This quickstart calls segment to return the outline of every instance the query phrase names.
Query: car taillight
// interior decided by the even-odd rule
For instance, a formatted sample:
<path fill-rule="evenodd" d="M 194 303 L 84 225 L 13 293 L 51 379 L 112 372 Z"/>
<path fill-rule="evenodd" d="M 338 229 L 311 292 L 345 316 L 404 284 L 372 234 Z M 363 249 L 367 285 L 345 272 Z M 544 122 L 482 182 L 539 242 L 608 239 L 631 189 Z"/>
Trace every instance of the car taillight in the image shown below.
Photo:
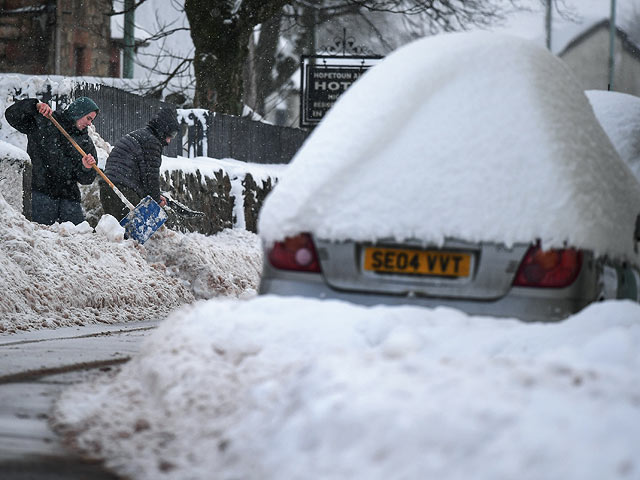
<path fill-rule="evenodd" d="M 268 259 L 272 266 L 279 269 L 309 272 L 320 272 L 321 270 L 316 251 L 312 240 L 310 234 L 301 234 L 294 237 L 287 237 L 284 241 L 275 243 L 268 254 Z"/>
<path fill-rule="evenodd" d="M 532 246 L 528 251 L 520 265 L 513 284 L 515 286 L 550 288 L 560 288 L 565 287 L 574 282 L 580 271 L 582 264 L 582 252 L 575 249 L 559 249 L 543 250 L 538 246 Z"/>

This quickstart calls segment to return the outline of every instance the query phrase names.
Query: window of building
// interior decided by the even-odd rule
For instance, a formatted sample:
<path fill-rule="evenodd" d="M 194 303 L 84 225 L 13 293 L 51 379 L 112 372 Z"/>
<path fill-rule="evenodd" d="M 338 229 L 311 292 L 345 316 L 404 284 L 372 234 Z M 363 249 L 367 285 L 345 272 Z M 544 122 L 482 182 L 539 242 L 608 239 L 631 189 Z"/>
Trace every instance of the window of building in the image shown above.
<path fill-rule="evenodd" d="M 75 66 L 74 70 L 76 76 L 81 76 L 86 73 L 86 69 L 85 65 L 86 61 L 86 48 L 83 46 L 74 46 L 74 60 Z"/>

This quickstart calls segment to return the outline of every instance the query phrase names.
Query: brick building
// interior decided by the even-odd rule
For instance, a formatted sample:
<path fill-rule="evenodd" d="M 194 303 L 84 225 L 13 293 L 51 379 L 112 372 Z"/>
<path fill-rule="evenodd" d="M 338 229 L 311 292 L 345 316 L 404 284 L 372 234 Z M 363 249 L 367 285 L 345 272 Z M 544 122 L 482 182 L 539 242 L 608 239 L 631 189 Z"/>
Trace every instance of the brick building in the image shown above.
<path fill-rule="evenodd" d="M 120 47 L 111 37 L 109 12 L 112 8 L 112 0 L 0 0 L 0 72 L 10 72 L 28 74 L 53 74 L 69 76 L 102 76 L 119 77 Z"/>

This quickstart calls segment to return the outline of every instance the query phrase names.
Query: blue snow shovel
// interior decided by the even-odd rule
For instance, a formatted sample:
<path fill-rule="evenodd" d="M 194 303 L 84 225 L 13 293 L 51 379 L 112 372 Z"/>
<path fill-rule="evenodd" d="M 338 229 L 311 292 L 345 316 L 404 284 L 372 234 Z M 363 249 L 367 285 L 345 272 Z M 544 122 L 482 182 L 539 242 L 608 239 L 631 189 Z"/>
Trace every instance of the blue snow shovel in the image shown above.
<path fill-rule="evenodd" d="M 123 203 L 128 207 L 130 211 L 128 215 L 120 221 L 120 225 L 123 226 L 128 237 L 133 239 L 142 244 L 148 240 L 154 232 L 160 228 L 165 223 L 168 218 L 167 214 L 151 196 L 147 196 L 141 200 L 139 204 L 135 207 L 124 195 L 107 177 L 95 163 L 93 167 L 104 180 L 114 191 Z M 53 116 L 47 116 L 60 131 L 73 145 L 80 154 L 84 157 L 86 154 L 73 138 L 69 135 Z"/>

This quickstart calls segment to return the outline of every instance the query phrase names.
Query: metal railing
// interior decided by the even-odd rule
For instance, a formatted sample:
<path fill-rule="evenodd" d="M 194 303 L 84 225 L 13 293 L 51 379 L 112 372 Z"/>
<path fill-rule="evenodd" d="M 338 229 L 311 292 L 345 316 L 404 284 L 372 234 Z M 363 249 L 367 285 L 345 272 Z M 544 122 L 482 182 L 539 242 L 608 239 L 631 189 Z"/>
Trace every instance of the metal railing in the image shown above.
<path fill-rule="evenodd" d="M 238 117 L 194 109 L 179 110 L 179 120 L 183 126 L 177 137 L 164 151 L 164 155 L 172 157 L 181 156 L 193 157 L 202 156 L 217 158 L 231 158 L 246 162 L 266 164 L 286 164 L 291 160 L 308 135 L 307 131 L 300 129 L 273 125 L 254 121 L 248 118 Z M 43 101 L 55 100 L 59 108 L 68 104 L 75 98 L 85 96 L 92 98 L 101 109 L 94 122 L 97 132 L 112 145 L 124 135 L 136 129 L 144 127 L 158 110 L 171 104 L 153 98 L 145 97 L 110 86 L 90 84 L 80 84 L 73 89 L 70 95 L 62 95 L 52 94 L 50 86 L 38 96 Z M 22 95 L 16 95 L 17 100 Z"/>
<path fill-rule="evenodd" d="M 124 135 L 136 129 L 144 127 L 153 116 L 160 108 L 171 105 L 156 99 L 139 96 L 116 88 L 105 86 L 87 84 L 76 87 L 71 94 L 72 99 L 82 96 L 90 97 L 100 108 L 100 112 L 94 122 L 97 132 L 108 142 L 112 145 Z M 170 154 L 166 149 L 165 155 L 176 156 Z"/>
<path fill-rule="evenodd" d="M 253 121 L 249 119 L 221 114 L 213 114 L 208 117 L 207 136 L 208 156 L 215 158 L 231 158 L 247 162 L 266 164 L 279 164 L 288 163 L 300 147 L 309 134 L 304 130 L 272 125 Z"/>

